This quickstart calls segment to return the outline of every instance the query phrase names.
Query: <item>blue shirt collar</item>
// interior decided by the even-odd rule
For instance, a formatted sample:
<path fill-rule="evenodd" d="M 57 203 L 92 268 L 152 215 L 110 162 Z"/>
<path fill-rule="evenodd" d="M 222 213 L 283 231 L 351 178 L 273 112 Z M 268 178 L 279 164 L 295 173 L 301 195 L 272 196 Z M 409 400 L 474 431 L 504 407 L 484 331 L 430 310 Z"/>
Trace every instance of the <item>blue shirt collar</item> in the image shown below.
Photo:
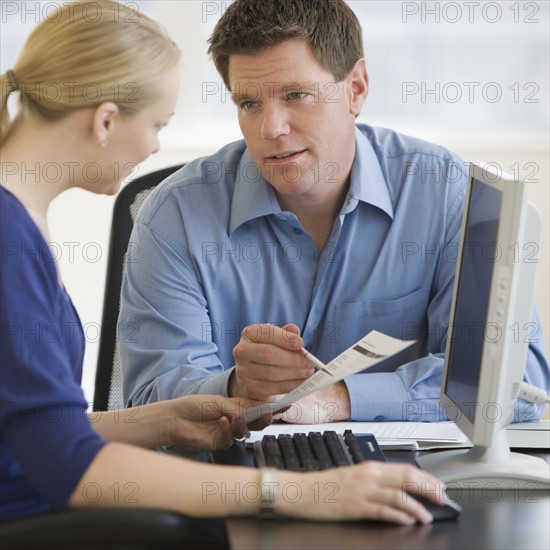
<path fill-rule="evenodd" d="M 253 219 L 273 214 L 281 213 L 281 209 L 272 186 L 262 177 L 260 171 L 253 162 L 248 149 L 246 149 L 243 154 L 237 168 L 234 191 L 232 199 L 229 226 L 229 236 L 241 225 Z"/>
<path fill-rule="evenodd" d="M 281 209 L 272 186 L 264 179 L 254 163 L 247 148 L 238 165 L 231 207 L 229 230 L 230 235 L 241 225 L 253 219 L 273 214 L 281 214 Z M 378 158 L 370 142 L 360 129 L 356 127 L 356 154 L 352 165 L 350 187 L 342 211 L 344 215 L 354 209 L 359 201 L 372 205 L 380 209 L 393 219 L 394 213 L 393 206 L 387 185 L 381 170 Z"/>
<path fill-rule="evenodd" d="M 359 201 L 375 206 L 385 212 L 392 220 L 394 216 L 394 210 L 388 187 L 380 166 L 380 162 L 372 145 L 368 138 L 356 127 L 355 131 L 356 135 L 356 153 L 352 166 L 350 182 L 350 187 L 342 212 L 344 215 L 353 209 Z"/>

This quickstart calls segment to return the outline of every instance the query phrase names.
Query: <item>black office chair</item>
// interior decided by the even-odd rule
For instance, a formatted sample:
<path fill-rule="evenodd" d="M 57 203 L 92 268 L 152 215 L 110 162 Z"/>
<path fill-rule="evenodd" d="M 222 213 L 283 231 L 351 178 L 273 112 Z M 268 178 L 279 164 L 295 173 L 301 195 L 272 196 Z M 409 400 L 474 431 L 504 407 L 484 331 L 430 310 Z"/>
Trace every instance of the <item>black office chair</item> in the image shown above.
<path fill-rule="evenodd" d="M 179 514 L 158 510 L 116 508 L 110 509 L 78 510 L 34 516 L 0 524 L 0 547 L 4 550 L 54 549 L 115 550 L 144 549 L 221 548 L 224 544 L 205 541 L 204 536 L 211 526 L 205 522 L 188 518 Z M 102 411 L 123 407 L 121 379 L 116 341 L 116 324 L 118 315 L 125 254 L 136 215 L 145 198 L 154 187 L 181 166 L 174 166 L 145 175 L 130 182 L 120 193 L 115 202 L 111 232 L 102 324 L 93 411 Z M 219 520 L 215 529 L 221 529 Z"/>
<path fill-rule="evenodd" d="M 103 315 L 101 327 L 100 345 L 97 364 L 93 410 L 98 411 L 112 410 L 126 407 L 122 395 L 122 384 L 119 355 L 116 334 L 116 328 L 120 304 L 120 296 L 127 250 L 131 255 L 134 251 L 134 246 L 129 240 L 136 216 L 145 199 L 157 185 L 183 165 L 177 165 L 150 173 L 135 179 L 122 189 L 116 200 L 113 212 L 104 300 Z"/>
<path fill-rule="evenodd" d="M 186 542 L 192 533 L 189 520 L 181 515 L 160 510 L 134 509 L 106 509 L 79 510 L 56 513 L 51 513 L 0 523 L 0 547 L 4 550 L 62 550 L 67 549 L 90 550 L 147 550 L 160 549 L 165 550 L 195 548 Z"/>

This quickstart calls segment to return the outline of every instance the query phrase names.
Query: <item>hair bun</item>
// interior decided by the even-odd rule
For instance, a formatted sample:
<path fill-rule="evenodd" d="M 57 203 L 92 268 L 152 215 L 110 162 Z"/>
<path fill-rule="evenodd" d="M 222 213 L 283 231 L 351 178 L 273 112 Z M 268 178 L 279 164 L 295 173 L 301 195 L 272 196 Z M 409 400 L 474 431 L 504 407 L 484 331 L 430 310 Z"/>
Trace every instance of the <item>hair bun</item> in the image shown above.
<path fill-rule="evenodd" d="M 9 81 L 9 82 L 13 89 L 13 91 L 17 91 L 19 89 L 19 85 L 16 79 L 14 72 L 10 69 L 11 70 L 6 71 L 6 75 Z"/>

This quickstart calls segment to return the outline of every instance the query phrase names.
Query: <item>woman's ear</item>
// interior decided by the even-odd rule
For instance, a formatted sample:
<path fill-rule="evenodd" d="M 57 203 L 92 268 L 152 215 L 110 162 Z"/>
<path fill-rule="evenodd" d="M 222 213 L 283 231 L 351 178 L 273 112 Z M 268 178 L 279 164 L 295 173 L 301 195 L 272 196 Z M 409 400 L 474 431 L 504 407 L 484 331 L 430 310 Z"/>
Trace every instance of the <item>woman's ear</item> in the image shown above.
<path fill-rule="evenodd" d="M 351 96 L 350 97 L 350 113 L 356 116 L 360 113 L 364 103 L 368 95 L 368 75 L 366 67 L 366 62 L 364 58 L 358 60 L 348 76 L 350 87 Z"/>
<path fill-rule="evenodd" d="M 92 124 L 92 131 L 94 138 L 101 147 L 106 147 L 114 129 L 119 112 L 118 106 L 112 102 L 103 102 L 96 107 L 93 113 Z"/>

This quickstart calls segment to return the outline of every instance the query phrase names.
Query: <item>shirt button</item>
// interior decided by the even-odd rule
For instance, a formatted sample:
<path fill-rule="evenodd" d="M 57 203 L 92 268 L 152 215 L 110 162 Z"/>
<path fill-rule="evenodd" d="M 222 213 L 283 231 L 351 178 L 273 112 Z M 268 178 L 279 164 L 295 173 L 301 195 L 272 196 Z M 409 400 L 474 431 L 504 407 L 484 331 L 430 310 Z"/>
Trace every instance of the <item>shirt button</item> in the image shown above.
<path fill-rule="evenodd" d="M 307 351 L 311 351 L 312 349 L 312 345 L 310 344 L 308 344 L 304 346 Z"/>
<path fill-rule="evenodd" d="M 379 422 L 384 421 L 384 416 L 380 415 L 379 415 L 374 418 L 374 421 Z"/>
<path fill-rule="evenodd" d="M 299 235 L 303 234 L 303 230 L 299 228 L 294 228 L 294 230 L 295 234 Z"/>

